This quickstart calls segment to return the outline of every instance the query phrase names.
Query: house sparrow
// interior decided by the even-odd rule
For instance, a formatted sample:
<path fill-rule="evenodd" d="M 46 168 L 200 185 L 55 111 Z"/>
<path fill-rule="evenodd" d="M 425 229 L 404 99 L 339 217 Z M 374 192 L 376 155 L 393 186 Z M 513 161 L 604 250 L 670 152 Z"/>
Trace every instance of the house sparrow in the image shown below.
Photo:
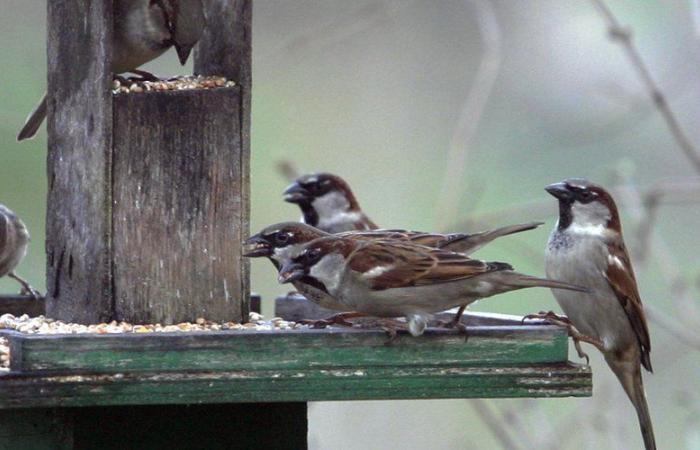
<path fill-rule="evenodd" d="M 303 279 L 311 279 L 323 286 L 327 293 L 347 309 L 368 315 L 380 317 L 406 317 L 408 331 L 415 336 L 421 335 L 433 313 L 472 303 L 479 299 L 518 289 L 535 286 L 579 290 L 586 289 L 566 283 L 524 275 L 513 271 L 512 267 L 506 263 L 475 260 L 461 254 L 408 242 L 384 239 L 364 241 L 337 236 L 321 237 L 305 244 L 302 251 L 281 268 L 277 279 L 282 283 L 292 282 Z"/>
<path fill-rule="evenodd" d="M 444 234 L 428 233 L 400 230 L 350 231 L 336 234 L 335 236 L 361 241 L 387 239 L 411 242 L 435 248 L 440 248 L 465 254 L 471 253 L 497 237 L 536 228 L 542 223 L 527 223 L 503 227 L 471 235 L 462 233 Z M 250 257 L 268 257 L 278 270 L 301 252 L 303 245 L 318 238 L 332 235 L 306 224 L 297 222 L 286 222 L 269 226 L 247 240 L 246 244 L 252 249 L 243 255 Z M 305 277 L 293 283 L 296 289 L 308 299 L 328 309 L 345 310 L 345 306 L 337 302 L 322 287 Z M 349 317 L 337 315 L 318 323 L 323 325 L 340 321 Z M 463 306 L 447 326 L 457 326 L 463 312 Z"/>
<path fill-rule="evenodd" d="M 283 191 L 283 199 L 288 202 L 298 204 L 303 214 L 303 222 L 329 233 L 337 233 L 346 231 L 378 229 L 377 225 L 363 213 L 348 184 L 341 178 L 335 175 L 327 173 L 315 173 L 302 176 Z"/>
<path fill-rule="evenodd" d="M 616 205 L 610 194 L 600 186 L 581 179 L 571 179 L 546 186 L 546 191 L 559 200 L 559 219 L 549 239 L 546 251 L 546 276 L 588 287 L 590 293 L 554 290 L 555 298 L 572 324 L 582 333 L 598 341 L 598 346 L 636 409 L 646 449 L 656 449 L 652 425 L 642 381 L 641 366 L 651 373 L 650 348 L 650 336 L 630 259 L 623 240 L 621 224 Z"/>
<path fill-rule="evenodd" d="M 205 26 L 204 10 L 201 0 L 114 0 L 113 54 L 112 71 L 117 74 L 129 71 L 148 78 L 156 78 L 147 72 L 135 70 L 140 66 L 158 57 L 172 46 L 176 49 L 180 63 L 185 64 L 193 47 L 200 38 Z M 36 134 L 46 115 L 47 109 L 46 93 L 37 108 L 30 114 L 16 140 L 20 141 L 31 138 Z"/>
<path fill-rule="evenodd" d="M 26 294 L 37 298 L 41 295 L 35 290 L 23 279 L 16 274 L 14 270 L 25 256 L 30 236 L 23 222 L 8 208 L 0 203 L 0 277 L 8 276 L 18 281 L 22 286 L 22 294 Z"/>

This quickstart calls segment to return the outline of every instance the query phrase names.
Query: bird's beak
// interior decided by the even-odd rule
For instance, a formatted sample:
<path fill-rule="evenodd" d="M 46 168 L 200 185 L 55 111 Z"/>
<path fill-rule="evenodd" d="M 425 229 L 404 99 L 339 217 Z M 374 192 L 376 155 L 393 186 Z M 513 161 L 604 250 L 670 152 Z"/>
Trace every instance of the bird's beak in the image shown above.
<path fill-rule="evenodd" d="M 259 234 L 255 234 L 257 235 L 252 236 L 245 241 L 245 245 L 249 247 L 247 251 L 243 253 L 243 256 L 248 257 L 266 257 L 272 255 L 272 246 Z"/>
<path fill-rule="evenodd" d="M 297 263 L 292 262 L 285 264 L 279 272 L 278 277 L 278 282 L 281 284 L 292 282 L 298 280 L 304 276 L 305 272 L 302 266 Z"/>
<path fill-rule="evenodd" d="M 544 188 L 549 194 L 562 201 L 570 201 L 573 197 L 572 193 L 564 182 L 560 182 L 558 183 L 554 183 L 549 185 Z"/>
<path fill-rule="evenodd" d="M 192 46 L 183 46 L 176 44 L 174 44 L 181 65 L 185 65 L 187 61 L 192 50 Z"/>
<path fill-rule="evenodd" d="M 308 200 L 310 197 L 310 193 L 305 189 L 297 182 L 295 182 L 288 186 L 283 193 L 283 197 L 284 201 L 291 203 L 301 203 Z"/>

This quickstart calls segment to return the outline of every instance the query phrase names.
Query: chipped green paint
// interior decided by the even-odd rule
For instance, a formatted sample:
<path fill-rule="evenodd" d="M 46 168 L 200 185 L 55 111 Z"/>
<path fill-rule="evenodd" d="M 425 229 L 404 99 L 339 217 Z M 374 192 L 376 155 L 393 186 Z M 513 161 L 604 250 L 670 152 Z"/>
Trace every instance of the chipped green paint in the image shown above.
<path fill-rule="evenodd" d="M 103 373 L 153 371 L 168 372 L 173 371 L 292 370 L 354 366 L 359 364 L 365 367 L 447 366 L 452 365 L 475 367 L 545 364 L 567 361 L 567 338 L 563 330 L 553 327 L 534 326 L 474 327 L 468 341 L 455 332 L 434 329 L 418 339 L 404 334 L 391 345 L 386 345 L 386 336 L 382 331 L 360 330 L 293 330 L 280 332 L 236 331 L 213 333 L 191 333 L 99 335 L 10 335 L 12 352 L 11 370 L 21 372 L 44 372 Z"/>
<path fill-rule="evenodd" d="M 243 402 L 268 402 L 393 399 L 535 397 L 591 396 L 591 369 L 572 366 L 567 361 L 568 342 L 565 332 L 555 326 L 474 326 L 467 342 L 456 332 L 432 329 L 419 339 L 403 334 L 391 345 L 385 345 L 386 337 L 382 332 L 366 330 L 296 330 L 280 332 L 241 331 L 210 333 L 127 335 L 66 335 L 44 336 L 5 332 L 11 343 L 11 373 L 0 376 L 0 408 L 69 406 Z"/>

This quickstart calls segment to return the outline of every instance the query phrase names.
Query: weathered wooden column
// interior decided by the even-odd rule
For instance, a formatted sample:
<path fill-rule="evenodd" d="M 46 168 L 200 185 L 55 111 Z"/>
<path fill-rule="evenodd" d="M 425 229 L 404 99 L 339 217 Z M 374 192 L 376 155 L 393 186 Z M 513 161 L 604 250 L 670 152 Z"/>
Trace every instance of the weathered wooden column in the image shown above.
<path fill-rule="evenodd" d="M 238 86 L 208 90 L 166 91 L 111 95 L 112 2 L 75 0 L 68 2 L 48 1 L 49 185 L 47 220 L 47 315 L 74 322 L 125 320 L 137 323 L 175 323 L 203 317 L 215 320 L 241 320 L 248 317 L 248 264 L 241 256 L 241 245 L 248 232 L 249 199 L 250 103 L 250 0 L 220 0 L 207 2 L 208 25 L 197 52 L 196 72 L 226 76 Z"/>

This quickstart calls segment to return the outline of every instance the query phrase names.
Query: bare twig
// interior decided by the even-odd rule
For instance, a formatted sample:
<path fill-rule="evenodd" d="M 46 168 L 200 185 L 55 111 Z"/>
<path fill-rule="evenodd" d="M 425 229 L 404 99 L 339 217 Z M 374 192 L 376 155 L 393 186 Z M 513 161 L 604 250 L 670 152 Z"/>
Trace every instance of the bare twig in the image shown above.
<path fill-rule="evenodd" d="M 500 210 L 473 216 L 466 220 L 458 222 L 450 227 L 443 227 L 442 230 L 449 231 L 465 230 L 470 231 L 478 230 L 499 224 L 509 220 L 532 220 L 550 217 L 554 220 L 556 216 L 556 201 L 543 194 L 542 199 L 516 204 Z M 660 205 L 697 204 L 700 200 L 700 183 L 693 178 L 662 182 L 658 182 L 641 189 L 642 196 L 656 196 Z M 629 194 L 632 188 L 626 184 L 622 184 L 610 189 L 612 193 L 619 201 L 618 205 L 628 208 L 630 201 Z"/>
<path fill-rule="evenodd" d="M 485 401 L 478 399 L 473 399 L 468 402 L 480 418 L 489 428 L 496 439 L 500 442 L 504 449 L 518 449 L 523 447 L 517 445 L 508 428 L 503 425 L 503 421 L 492 412 Z M 524 448 L 533 448 L 527 445 L 526 444 Z"/>
<path fill-rule="evenodd" d="M 627 27 L 623 27 L 607 5 L 604 0 L 591 0 L 608 24 L 609 37 L 622 45 L 633 67 L 647 90 L 655 105 L 666 122 L 673 137 L 685 155 L 697 171 L 700 175 L 700 154 L 681 127 L 676 115 L 671 109 L 665 96 L 653 78 L 650 71 L 632 40 L 632 31 Z"/>
<path fill-rule="evenodd" d="M 459 116 L 454 132 L 451 137 L 446 169 L 435 215 L 438 219 L 437 228 L 439 229 L 454 221 L 458 210 L 458 206 L 461 189 L 456 188 L 457 184 L 465 178 L 466 161 L 470 145 L 499 72 L 501 61 L 501 34 L 499 25 L 491 2 L 486 0 L 468 0 L 468 3 L 474 7 L 482 41 L 483 53 L 477 72 Z"/>
<path fill-rule="evenodd" d="M 287 181 L 292 182 L 302 175 L 298 167 L 293 161 L 285 159 L 286 160 L 280 160 L 276 162 L 276 166 L 278 171 Z"/>

